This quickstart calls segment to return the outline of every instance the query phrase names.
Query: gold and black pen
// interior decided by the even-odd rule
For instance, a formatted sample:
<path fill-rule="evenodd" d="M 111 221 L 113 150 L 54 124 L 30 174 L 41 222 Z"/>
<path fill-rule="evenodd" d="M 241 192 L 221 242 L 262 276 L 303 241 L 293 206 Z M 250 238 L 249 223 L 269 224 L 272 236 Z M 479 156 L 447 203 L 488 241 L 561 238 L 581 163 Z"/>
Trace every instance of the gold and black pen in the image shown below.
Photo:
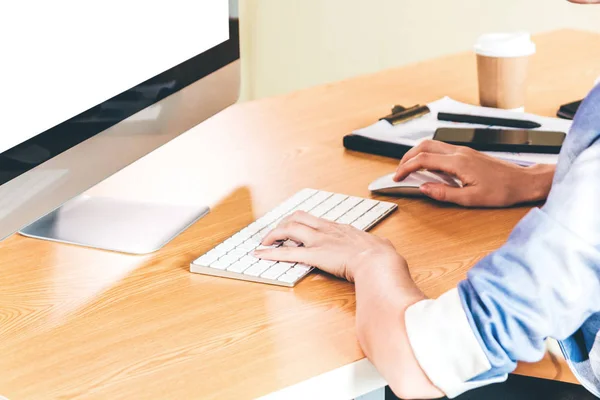
<path fill-rule="evenodd" d="M 409 108 L 405 108 L 400 106 L 395 106 L 392 110 L 392 114 L 385 116 L 379 120 L 386 120 L 394 126 L 422 116 L 430 113 L 430 109 L 426 106 L 418 105 L 418 104 Z"/>

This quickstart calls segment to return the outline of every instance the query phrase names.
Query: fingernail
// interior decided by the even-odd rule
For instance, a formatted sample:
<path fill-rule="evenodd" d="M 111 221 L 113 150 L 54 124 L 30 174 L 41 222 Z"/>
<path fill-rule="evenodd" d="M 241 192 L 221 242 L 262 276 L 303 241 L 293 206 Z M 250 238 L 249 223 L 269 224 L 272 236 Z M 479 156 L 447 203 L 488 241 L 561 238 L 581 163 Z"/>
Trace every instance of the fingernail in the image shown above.
<path fill-rule="evenodd" d="M 423 185 L 421 185 L 420 188 L 421 192 L 425 194 L 429 194 L 431 193 L 431 189 L 429 185 L 425 184 Z"/>

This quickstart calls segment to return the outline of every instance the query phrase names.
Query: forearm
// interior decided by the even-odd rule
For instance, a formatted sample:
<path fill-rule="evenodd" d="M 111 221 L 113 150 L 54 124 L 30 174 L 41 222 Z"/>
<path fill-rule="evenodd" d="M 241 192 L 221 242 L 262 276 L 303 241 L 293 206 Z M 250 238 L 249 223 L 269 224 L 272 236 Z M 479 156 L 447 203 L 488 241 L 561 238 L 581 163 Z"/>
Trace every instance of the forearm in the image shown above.
<path fill-rule="evenodd" d="M 419 365 L 411 349 L 406 330 L 404 319 L 405 310 L 411 305 L 426 298 L 414 284 L 408 286 L 401 282 L 413 281 L 402 276 L 404 272 L 399 269 L 388 268 L 382 265 L 371 265 L 358 270 L 355 275 L 357 310 L 357 335 L 363 351 L 384 377 L 392 389 L 399 397 L 407 399 L 414 398 L 438 398 L 444 394 L 432 384 Z"/>
<path fill-rule="evenodd" d="M 527 179 L 525 183 L 522 187 L 522 202 L 533 202 L 542 201 L 547 198 L 551 188 L 554 175 L 557 166 L 548 164 L 538 164 L 533 166 L 525 168 Z"/>

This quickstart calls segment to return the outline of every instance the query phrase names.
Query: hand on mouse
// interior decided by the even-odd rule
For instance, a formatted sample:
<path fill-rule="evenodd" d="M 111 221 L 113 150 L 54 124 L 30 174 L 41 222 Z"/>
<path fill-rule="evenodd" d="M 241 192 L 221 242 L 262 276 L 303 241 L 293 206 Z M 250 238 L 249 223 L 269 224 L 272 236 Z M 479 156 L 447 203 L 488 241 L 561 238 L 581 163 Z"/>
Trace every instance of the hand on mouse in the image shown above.
<path fill-rule="evenodd" d="M 549 193 L 555 169 L 554 165 L 537 165 L 529 167 L 522 167 L 490 156 L 467 147 L 450 145 L 439 141 L 427 140 L 416 146 L 406 153 L 400 162 L 394 177 L 394 181 L 399 181 L 407 177 L 410 173 L 423 169 L 434 171 L 441 171 L 454 176 L 461 180 L 463 184 L 463 188 L 455 188 L 442 184 L 428 183 L 421 186 L 422 193 L 436 200 L 454 203 L 469 207 L 505 207 L 520 203 L 538 201 L 545 199 Z"/>

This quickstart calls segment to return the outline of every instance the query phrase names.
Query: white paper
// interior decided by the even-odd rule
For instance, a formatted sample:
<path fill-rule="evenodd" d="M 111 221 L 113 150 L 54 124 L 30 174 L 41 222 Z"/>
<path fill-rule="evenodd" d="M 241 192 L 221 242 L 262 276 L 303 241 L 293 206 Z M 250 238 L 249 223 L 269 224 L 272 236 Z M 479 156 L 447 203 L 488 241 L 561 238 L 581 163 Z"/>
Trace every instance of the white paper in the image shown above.
<path fill-rule="evenodd" d="M 384 120 L 379 121 L 365 128 L 359 129 L 352 133 L 376 140 L 410 146 L 414 146 L 427 139 L 432 139 L 436 129 L 443 127 L 462 128 L 510 129 L 505 127 L 438 121 L 436 115 L 440 112 L 528 120 L 538 122 L 542 126 L 534 130 L 569 132 L 571 121 L 557 118 L 544 117 L 533 114 L 476 106 L 454 100 L 448 97 L 427 104 L 431 112 L 424 116 L 395 126 Z M 525 164 L 534 163 L 545 163 L 556 164 L 559 155 L 551 154 L 485 152 L 496 157 Z"/>

